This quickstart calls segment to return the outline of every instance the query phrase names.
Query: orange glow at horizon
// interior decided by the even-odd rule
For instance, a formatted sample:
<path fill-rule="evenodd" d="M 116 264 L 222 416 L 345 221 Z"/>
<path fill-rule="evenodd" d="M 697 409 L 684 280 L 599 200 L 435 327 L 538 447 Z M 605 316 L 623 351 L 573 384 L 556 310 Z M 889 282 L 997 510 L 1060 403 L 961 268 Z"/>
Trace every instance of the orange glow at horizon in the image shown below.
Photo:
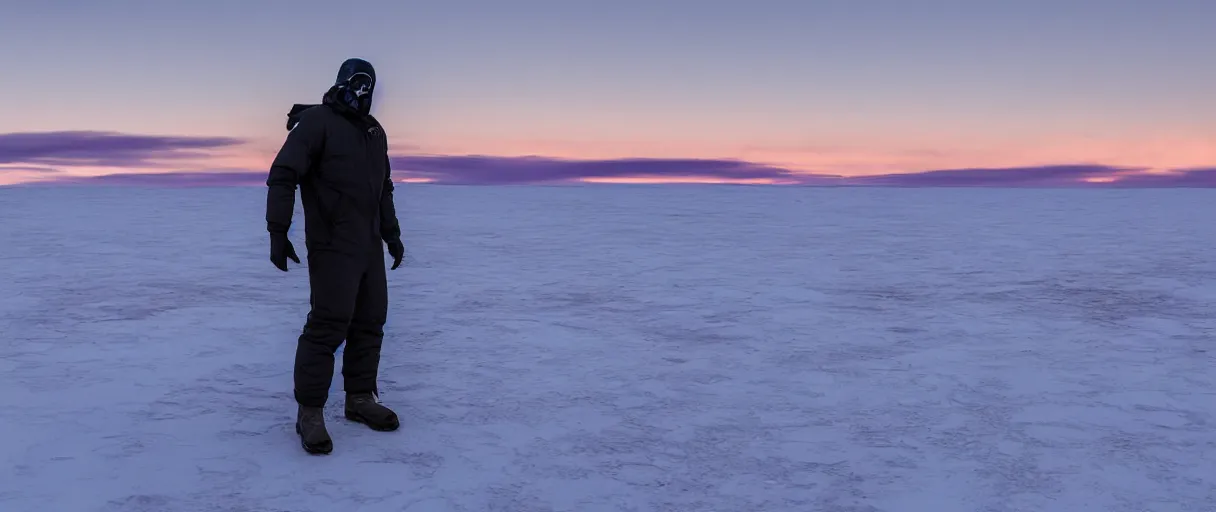
<path fill-rule="evenodd" d="M 1216 132 L 1209 134 L 1163 134 L 1148 138 L 1047 137 L 996 141 L 923 141 L 902 147 L 895 141 L 883 140 L 814 144 L 707 143 L 643 141 L 583 141 L 467 139 L 457 142 L 408 144 L 404 139 L 401 146 L 410 148 L 409 154 L 434 155 L 486 155 L 506 157 L 538 156 L 574 160 L 637 158 L 677 158 L 730 159 L 783 168 L 795 172 L 859 177 L 886 174 L 897 174 L 946 169 L 1007 168 L 1078 164 L 1141 168 L 1153 171 L 1216 166 Z"/>

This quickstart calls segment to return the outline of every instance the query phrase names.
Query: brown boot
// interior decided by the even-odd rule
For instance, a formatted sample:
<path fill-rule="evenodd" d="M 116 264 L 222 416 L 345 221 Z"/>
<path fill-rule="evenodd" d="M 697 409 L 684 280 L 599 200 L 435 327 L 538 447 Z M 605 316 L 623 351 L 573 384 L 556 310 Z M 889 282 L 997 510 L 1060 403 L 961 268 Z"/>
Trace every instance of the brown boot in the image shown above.
<path fill-rule="evenodd" d="M 347 395 L 345 405 L 345 417 L 349 420 L 365 424 L 373 430 L 382 431 L 393 431 L 398 429 L 400 424 L 397 415 L 390 409 L 380 404 L 377 396 L 373 393 L 356 393 Z"/>
<path fill-rule="evenodd" d="M 328 454 L 332 452 L 333 444 L 325 425 L 323 408 L 299 406 L 296 426 L 296 432 L 300 436 L 302 445 L 305 451 L 311 454 Z"/>

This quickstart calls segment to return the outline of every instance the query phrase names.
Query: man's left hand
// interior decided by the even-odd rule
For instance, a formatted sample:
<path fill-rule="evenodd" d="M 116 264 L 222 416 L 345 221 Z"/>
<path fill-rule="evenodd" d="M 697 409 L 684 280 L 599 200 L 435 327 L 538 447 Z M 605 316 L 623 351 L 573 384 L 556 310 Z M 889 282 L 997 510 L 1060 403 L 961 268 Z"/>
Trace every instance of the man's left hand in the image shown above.
<path fill-rule="evenodd" d="M 400 265 L 404 256 L 405 248 L 403 244 L 400 240 L 387 241 L 388 251 L 393 258 L 393 264 L 390 270 L 396 270 Z"/>

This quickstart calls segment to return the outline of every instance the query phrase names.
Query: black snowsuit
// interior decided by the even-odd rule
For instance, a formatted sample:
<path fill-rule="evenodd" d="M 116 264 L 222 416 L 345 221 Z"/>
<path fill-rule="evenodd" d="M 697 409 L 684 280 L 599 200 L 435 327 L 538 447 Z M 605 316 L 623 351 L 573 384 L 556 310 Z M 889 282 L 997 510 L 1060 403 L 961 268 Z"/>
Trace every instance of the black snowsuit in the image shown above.
<path fill-rule="evenodd" d="M 297 184 L 299 188 L 305 220 L 305 238 L 311 294 L 311 310 L 298 341 L 294 371 L 294 397 L 302 407 L 324 407 L 332 380 L 335 350 L 345 341 L 342 371 L 346 393 L 378 393 L 377 378 L 388 300 L 383 242 L 400 242 L 400 230 L 394 203 L 385 132 L 371 115 L 361 114 L 328 96 L 322 105 L 296 105 L 289 114 L 288 135 L 269 170 L 266 215 L 268 232 L 285 234 L 291 224 Z"/>

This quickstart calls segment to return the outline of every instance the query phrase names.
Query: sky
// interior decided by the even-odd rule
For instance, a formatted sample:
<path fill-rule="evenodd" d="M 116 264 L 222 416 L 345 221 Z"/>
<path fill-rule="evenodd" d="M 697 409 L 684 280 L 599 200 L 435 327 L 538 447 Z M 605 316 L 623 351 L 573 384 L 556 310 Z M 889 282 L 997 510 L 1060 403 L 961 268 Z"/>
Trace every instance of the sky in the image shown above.
<path fill-rule="evenodd" d="M 0 8 L 0 96 L 6 99 L 0 121 L 0 184 L 41 181 L 129 184 L 260 184 L 285 134 L 285 115 L 293 103 L 317 103 L 345 58 L 364 57 L 378 68 L 375 114 L 389 133 L 396 180 L 449 183 L 666 182 L 1003 186 L 1037 185 L 1209 186 L 1216 183 L 1216 36 L 1216 2 L 1209 0 L 1033 0 L 645 1 L 364 1 L 351 4 L 308 0 L 110 1 L 6 0 Z"/>

